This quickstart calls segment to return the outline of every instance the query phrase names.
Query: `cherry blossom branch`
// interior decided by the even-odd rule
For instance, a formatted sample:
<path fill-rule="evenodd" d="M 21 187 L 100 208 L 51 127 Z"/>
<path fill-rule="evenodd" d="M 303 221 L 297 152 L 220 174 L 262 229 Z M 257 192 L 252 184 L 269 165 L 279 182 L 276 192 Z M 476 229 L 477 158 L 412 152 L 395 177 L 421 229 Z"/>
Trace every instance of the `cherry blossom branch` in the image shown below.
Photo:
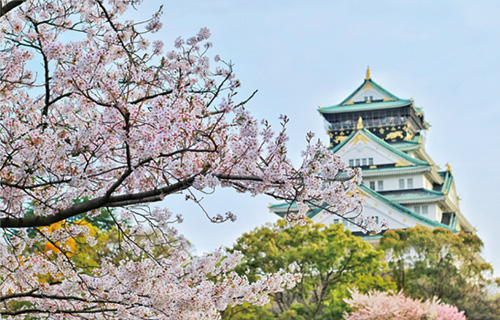
<path fill-rule="evenodd" d="M 4 16 L 5 15 L 12 10 L 27 1 L 25 0 L 12 0 L 10 1 L 4 5 L 2 5 L 2 2 L 4 1 L 0 1 L 0 17 Z"/>
<path fill-rule="evenodd" d="M 167 319 L 178 318 L 189 309 L 193 318 L 214 318 L 229 305 L 245 303 L 265 304 L 267 296 L 295 283 L 299 276 L 284 270 L 252 282 L 232 271 L 242 258 L 238 253 L 226 254 L 221 250 L 202 256 L 192 256 L 186 251 L 187 243 L 177 235 L 171 225 L 176 220 L 167 209 L 148 208 L 171 194 L 197 190 L 208 195 L 222 186 L 253 195 L 266 194 L 274 198 L 297 203 L 298 211 L 290 220 L 303 222 L 311 203 L 324 204 L 342 215 L 360 207 L 360 197 L 354 191 L 361 178 L 359 172 L 352 172 L 321 143 L 313 144 L 308 136 L 302 164 L 295 168 L 287 157 L 286 117 L 281 117 L 282 129 L 276 134 L 269 124 L 255 119 L 245 107 L 257 91 L 242 101 L 235 101 L 239 80 L 235 78 L 232 63 L 208 56 L 210 31 L 205 28 L 189 39 L 177 38 L 173 50 L 163 50 L 163 43 L 149 35 L 161 29 L 160 10 L 143 23 L 126 20 L 122 15 L 141 0 L 35 0 L 10 2 L 0 8 L 0 144 L 0 231 L 5 239 L 0 242 L 0 292 L 5 293 L 0 304 L 0 314 L 20 319 L 29 314 L 34 317 L 63 317 L 69 319 L 144 318 Z M 98 244 L 114 252 L 97 260 L 98 268 L 72 258 L 73 248 L 63 241 L 73 240 L 85 250 L 98 243 L 75 222 L 84 213 L 85 220 L 94 218 L 109 208 L 115 208 L 113 229 L 123 232 L 112 244 Z M 213 223 L 235 218 L 231 215 L 212 217 L 205 211 Z M 22 9 L 11 11 L 24 2 Z"/>
<path fill-rule="evenodd" d="M 195 180 L 195 176 L 162 188 L 138 193 L 113 196 L 103 196 L 95 199 L 82 202 L 74 205 L 68 208 L 51 215 L 19 218 L 0 218 L 0 228 L 23 228 L 48 226 L 54 223 L 88 212 L 105 207 L 110 207 L 122 204 L 126 202 L 130 204 L 137 204 L 149 199 L 159 200 L 158 196 L 164 196 L 184 190 L 190 187 Z"/>

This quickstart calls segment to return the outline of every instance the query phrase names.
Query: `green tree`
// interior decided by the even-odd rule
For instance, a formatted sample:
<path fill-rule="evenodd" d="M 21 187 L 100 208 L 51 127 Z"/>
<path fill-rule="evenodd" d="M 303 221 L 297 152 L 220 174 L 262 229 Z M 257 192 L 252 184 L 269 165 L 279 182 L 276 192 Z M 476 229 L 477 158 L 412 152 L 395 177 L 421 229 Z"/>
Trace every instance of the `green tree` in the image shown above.
<path fill-rule="evenodd" d="M 273 295 L 271 306 L 267 306 L 263 309 L 240 310 L 245 307 L 239 306 L 227 311 L 223 315 L 223 319 L 254 319 L 252 314 L 267 311 L 266 317 L 270 317 L 269 308 L 280 319 L 340 319 L 346 307 L 344 300 L 348 295 L 347 288 L 356 287 L 363 292 L 375 289 L 380 290 L 387 290 L 395 288 L 394 283 L 387 278 L 382 278 L 379 273 L 384 266 L 382 251 L 374 249 L 368 244 L 344 229 L 342 224 L 327 226 L 320 224 L 308 224 L 304 226 L 286 227 L 285 221 L 279 221 L 277 224 L 259 228 L 242 236 L 231 250 L 241 251 L 245 257 L 244 262 L 237 270 L 242 273 L 247 272 L 251 280 L 255 280 L 264 274 L 286 268 L 293 263 L 297 264 L 302 275 L 301 279 L 294 288 Z"/>
<path fill-rule="evenodd" d="M 462 232 L 454 233 L 450 230 L 441 228 L 431 229 L 419 227 L 402 230 L 390 230 L 385 233 L 380 242 L 380 248 L 385 250 L 391 276 L 398 286 L 398 290 L 403 290 L 406 295 L 414 298 L 429 299 L 435 296 L 445 303 L 457 306 L 461 310 L 465 310 L 468 320 L 481 319 L 500 319 L 499 306 L 500 299 L 487 295 L 485 289 L 493 283 L 488 277 L 492 270 L 491 265 L 484 262 L 480 255 L 483 242 L 475 235 Z"/>

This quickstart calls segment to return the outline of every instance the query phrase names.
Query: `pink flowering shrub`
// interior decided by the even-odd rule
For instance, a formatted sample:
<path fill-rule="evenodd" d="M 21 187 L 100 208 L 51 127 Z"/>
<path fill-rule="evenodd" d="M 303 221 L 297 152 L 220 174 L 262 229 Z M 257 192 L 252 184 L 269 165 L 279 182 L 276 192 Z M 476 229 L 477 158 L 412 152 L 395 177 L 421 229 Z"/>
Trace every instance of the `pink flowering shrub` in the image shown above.
<path fill-rule="evenodd" d="M 456 307 L 441 303 L 436 299 L 424 301 L 412 299 L 404 296 L 401 292 L 397 293 L 389 292 L 382 292 L 374 291 L 367 294 L 361 294 L 356 290 L 351 291 L 352 299 L 344 299 L 349 305 L 352 310 L 349 314 L 344 314 L 344 319 L 349 320 L 385 320 L 389 319 L 412 320 L 466 320 L 463 310 L 460 313 Z"/>
<path fill-rule="evenodd" d="M 299 212 L 288 216 L 289 220 L 301 223 L 311 206 L 320 203 L 324 209 L 341 216 L 352 210 L 361 211 L 361 200 L 355 186 L 361 181 L 360 172 L 349 169 L 320 142 L 314 144 L 309 134 L 301 163 L 295 167 L 287 156 L 286 117 L 282 117 L 282 128 L 275 133 L 267 122 L 255 119 L 245 107 L 249 99 L 235 100 L 239 84 L 231 65 L 216 55 L 214 59 L 208 57 L 210 31 L 205 28 L 189 39 L 177 38 L 171 50 L 152 35 L 161 29 L 161 10 L 145 21 L 124 20 L 122 15 L 140 4 L 141 0 L 12 0 L 3 2 L 0 19 L 0 228 L 3 238 L 0 242 L 0 316 L 8 318 L 95 319 L 218 319 L 218 312 L 233 304 L 267 302 L 267 295 L 293 285 L 299 276 L 283 270 L 267 275 L 252 283 L 232 271 L 242 258 L 239 253 L 225 255 L 220 251 L 200 257 L 190 257 L 172 225 L 183 218 L 164 207 L 150 207 L 172 194 L 185 193 L 187 199 L 201 205 L 194 190 L 211 194 L 216 188 L 229 187 L 250 195 L 265 194 L 280 200 L 298 203 Z M 86 239 L 90 248 L 97 245 L 86 226 L 69 222 L 100 215 L 103 210 L 109 213 L 119 235 L 117 247 L 126 258 L 113 264 L 108 257 L 101 257 L 100 268 L 90 268 L 71 259 L 70 239 Z M 234 220 L 235 214 L 229 212 L 208 217 L 213 223 Z M 51 243 L 50 252 L 34 249 L 36 243 Z M 341 182 L 337 177 L 345 170 L 348 175 Z M 60 223 L 51 233 L 45 227 Z"/>

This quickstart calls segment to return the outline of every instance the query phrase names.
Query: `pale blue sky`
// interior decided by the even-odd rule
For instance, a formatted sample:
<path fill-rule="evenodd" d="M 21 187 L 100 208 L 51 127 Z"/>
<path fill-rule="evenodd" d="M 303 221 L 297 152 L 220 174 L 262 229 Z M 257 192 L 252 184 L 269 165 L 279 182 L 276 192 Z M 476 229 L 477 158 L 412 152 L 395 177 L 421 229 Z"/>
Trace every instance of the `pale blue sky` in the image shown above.
<path fill-rule="evenodd" d="M 299 151 L 305 144 L 306 131 L 313 131 L 326 143 L 328 139 L 316 107 L 337 104 L 362 83 L 366 66 L 370 66 L 372 79 L 397 96 L 408 99 L 413 96 L 417 106 L 423 107 L 426 119 L 433 125 L 427 135 L 427 150 L 436 163 L 442 165 L 449 162 L 453 170 L 463 213 L 477 229 L 485 244 L 485 258 L 500 272 L 500 254 L 497 247 L 500 224 L 498 204 L 498 179 L 500 175 L 498 125 L 500 115 L 498 91 L 500 36 L 500 1 L 377 1 L 205 0 L 145 2 L 138 16 L 164 3 L 163 29 L 158 36 L 164 40 L 168 49 L 177 36 L 190 37 L 202 27 L 208 27 L 212 31 L 213 54 L 234 62 L 237 75 L 242 82 L 241 99 L 257 88 L 260 93 L 247 105 L 256 117 L 269 119 L 276 125 L 279 114 L 288 114 L 291 119 L 289 128 L 291 157 L 298 160 Z M 198 253 L 210 251 L 222 245 L 230 246 L 239 235 L 276 218 L 268 212 L 267 205 L 273 200 L 263 197 L 252 198 L 224 190 L 214 199 L 207 199 L 206 206 L 210 213 L 215 214 L 231 210 L 238 215 L 238 222 L 219 225 L 210 224 L 200 211 L 190 204 L 169 198 L 164 202 L 187 219 L 180 229 L 194 244 Z"/>

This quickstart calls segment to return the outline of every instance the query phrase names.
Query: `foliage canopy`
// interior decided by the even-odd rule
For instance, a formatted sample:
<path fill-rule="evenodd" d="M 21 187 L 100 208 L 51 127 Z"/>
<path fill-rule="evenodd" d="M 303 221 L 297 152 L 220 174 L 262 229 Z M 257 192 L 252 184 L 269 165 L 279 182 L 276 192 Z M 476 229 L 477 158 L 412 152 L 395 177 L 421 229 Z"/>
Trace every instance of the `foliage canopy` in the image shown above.
<path fill-rule="evenodd" d="M 485 262 L 480 255 L 483 244 L 478 236 L 462 232 L 456 234 L 449 230 L 440 228 L 432 229 L 421 227 L 416 227 L 403 230 L 390 230 L 385 233 L 380 242 L 380 247 L 386 251 L 391 277 L 396 283 L 399 290 L 403 290 L 406 295 L 413 298 L 426 299 L 439 298 L 442 302 L 456 306 L 461 310 L 464 310 L 468 319 L 499 319 L 499 299 L 487 294 L 488 287 L 493 284 L 490 274 L 492 270 L 491 265 Z"/>
<path fill-rule="evenodd" d="M 273 294 L 272 303 L 272 311 L 282 319 L 339 319 L 346 308 L 343 298 L 347 296 L 347 290 L 353 286 L 364 292 L 371 290 L 388 290 L 396 288 L 391 280 L 380 276 L 383 266 L 383 252 L 372 248 L 371 245 L 344 229 L 342 224 L 338 224 L 327 226 L 320 224 L 307 224 L 303 226 L 286 227 L 285 221 L 281 220 L 277 224 L 256 229 L 249 233 L 244 234 L 237 242 L 231 250 L 241 251 L 244 256 L 243 263 L 235 269 L 242 274 L 247 274 L 250 279 L 258 279 L 262 275 L 275 272 L 292 264 L 299 270 L 302 276 L 294 288 L 281 292 Z M 243 319 L 246 317 L 234 315 L 238 307 L 225 313 L 227 319 Z M 252 310 L 245 310 L 246 315 L 251 314 Z M 262 313 L 262 308 L 257 310 Z"/>

